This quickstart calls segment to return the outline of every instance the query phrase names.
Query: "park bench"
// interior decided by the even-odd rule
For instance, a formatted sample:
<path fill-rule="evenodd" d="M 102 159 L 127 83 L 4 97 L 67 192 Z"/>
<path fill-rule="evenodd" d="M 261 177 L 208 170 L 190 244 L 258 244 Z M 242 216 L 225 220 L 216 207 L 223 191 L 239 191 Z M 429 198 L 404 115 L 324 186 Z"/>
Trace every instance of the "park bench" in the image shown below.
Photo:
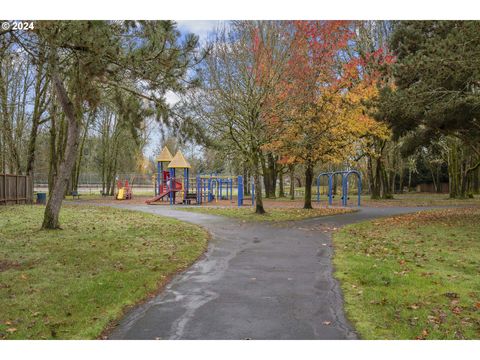
<path fill-rule="evenodd" d="M 71 193 L 72 199 L 75 199 L 76 196 L 78 200 L 80 197 L 80 193 L 79 195 L 78 191 L 74 190 L 76 191 L 72 191 Z"/>

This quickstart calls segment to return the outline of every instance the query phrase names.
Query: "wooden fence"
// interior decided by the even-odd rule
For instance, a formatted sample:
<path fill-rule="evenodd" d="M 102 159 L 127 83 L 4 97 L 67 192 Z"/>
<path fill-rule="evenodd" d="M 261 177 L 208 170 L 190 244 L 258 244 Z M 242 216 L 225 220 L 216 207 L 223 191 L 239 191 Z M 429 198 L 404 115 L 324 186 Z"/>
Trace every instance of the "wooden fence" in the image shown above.
<path fill-rule="evenodd" d="M 0 174 L 0 205 L 17 204 L 31 204 L 33 201 L 33 187 L 32 180 L 30 176 L 22 175 L 18 175 Z"/>

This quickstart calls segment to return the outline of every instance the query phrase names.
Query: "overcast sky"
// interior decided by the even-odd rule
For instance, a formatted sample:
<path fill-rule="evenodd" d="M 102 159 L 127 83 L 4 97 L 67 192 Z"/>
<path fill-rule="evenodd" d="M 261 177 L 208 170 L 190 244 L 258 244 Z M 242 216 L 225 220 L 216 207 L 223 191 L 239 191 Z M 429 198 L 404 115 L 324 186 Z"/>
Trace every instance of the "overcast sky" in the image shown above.
<path fill-rule="evenodd" d="M 183 33 L 193 33 L 199 36 L 201 44 L 207 39 L 209 34 L 222 22 L 218 20 L 191 20 L 185 21 L 176 21 L 178 25 L 179 30 Z"/>
<path fill-rule="evenodd" d="M 209 35 L 214 31 L 216 27 L 220 25 L 222 21 L 214 20 L 184 20 L 182 21 L 176 21 L 178 28 L 182 34 L 193 33 L 199 36 L 200 45 L 202 44 L 207 40 Z M 160 124 L 155 124 L 155 128 L 152 132 L 150 141 L 151 140 L 145 149 L 145 156 L 154 156 L 160 142 Z M 177 95 L 171 92 L 166 94 L 167 103 L 174 104 L 178 99 Z"/>

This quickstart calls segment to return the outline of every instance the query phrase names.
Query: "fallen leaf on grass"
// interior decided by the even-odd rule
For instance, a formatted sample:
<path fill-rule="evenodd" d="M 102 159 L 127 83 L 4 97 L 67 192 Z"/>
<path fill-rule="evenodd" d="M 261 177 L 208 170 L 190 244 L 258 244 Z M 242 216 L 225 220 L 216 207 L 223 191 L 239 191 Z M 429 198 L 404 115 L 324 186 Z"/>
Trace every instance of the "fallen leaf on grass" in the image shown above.
<path fill-rule="evenodd" d="M 9 328 L 5 330 L 8 331 L 6 332 L 13 333 L 17 331 L 17 329 L 15 328 Z"/>
<path fill-rule="evenodd" d="M 416 339 L 419 340 L 424 340 L 429 334 L 428 330 L 427 329 L 423 329 L 421 335 L 417 336 Z"/>
<path fill-rule="evenodd" d="M 460 307 L 456 306 L 452 309 L 452 312 L 455 314 L 459 314 L 463 311 L 462 310 Z"/>

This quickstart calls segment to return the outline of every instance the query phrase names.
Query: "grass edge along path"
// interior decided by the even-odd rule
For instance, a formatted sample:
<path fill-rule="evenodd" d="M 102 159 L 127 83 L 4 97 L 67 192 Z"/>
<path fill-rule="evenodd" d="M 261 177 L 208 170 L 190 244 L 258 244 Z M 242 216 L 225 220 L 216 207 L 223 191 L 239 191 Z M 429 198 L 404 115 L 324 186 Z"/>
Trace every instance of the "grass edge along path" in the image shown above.
<path fill-rule="evenodd" d="M 335 277 L 339 280 L 345 299 L 345 308 L 347 316 L 359 333 L 361 338 L 368 339 L 480 339 L 480 226 L 480 208 L 459 208 L 427 211 L 375 220 L 349 225 L 336 232 L 333 236 Z"/>
<path fill-rule="evenodd" d="M 134 305 L 154 294 L 168 281 L 169 277 L 191 265 L 206 249 L 209 234 L 201 227 L 177 220 L 139 212 L 95 206 L 67 206 L 62 209 L 60 218 L 62 230 L 49 231 L 40 229 L 44 207 L 34 206 L 18 206 L 0 207 L 0 339 L 92 339 L 98 337 L 107 326 L 120 317 L 125 309 Z"/>
<path fill-rule="evenodd" d="M 272 222 L 295 221 L 312 218 L 336 215 L 349 213 L 357 211 L 356 209 L 336 207 L 326 207 L 310 209 L 296 208 L 267 208 L 265 214 L 255 214 L 252 207 L 190 207 L 182 208 L 180 207 L 175 209 L 176 210 L 191 212 L 195 212 L 213 215 L 223 216 L 245 221 L 264 222 Z"/>

